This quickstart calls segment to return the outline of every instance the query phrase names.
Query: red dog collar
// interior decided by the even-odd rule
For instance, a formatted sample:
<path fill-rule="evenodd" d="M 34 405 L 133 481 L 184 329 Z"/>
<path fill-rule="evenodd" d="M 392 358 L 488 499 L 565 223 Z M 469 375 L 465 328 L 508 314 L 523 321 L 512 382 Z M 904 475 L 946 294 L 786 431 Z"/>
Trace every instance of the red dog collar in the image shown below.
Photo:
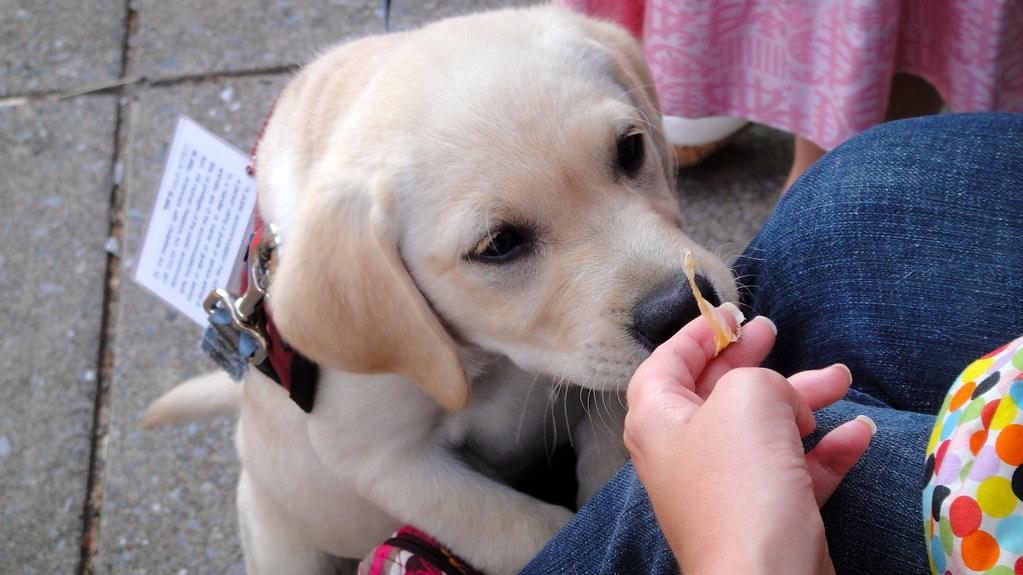
<path fill-rule="evenodd" d="M 286 389 L 294 402 L 307 413 L 312 410 L 318 379 L 319 370 L 317 365 L 287 344 L 277 329 L 266 301 L 272 260 L 279 245 L 276 229 L 271 225 L 265 225 L 257 205 L 254 215 L 254 229 L 245 258 L 245 269 L 241 283 L 242 296 L 236 297 L 225 289 L 216 289 L 208 295 L 203 305 L 209 316 L 210 325 L 204 336 L 201 347 L 235 379 L 241 379 L 247 364 L 253 365 L 260 371 Z M 255 176 L 255 159 L 259 144 L 273 111 L 272 107 L 263 124 L 251 153 L 251 162 L 247 170 L 250 176 Z"/>
<path fill-rule="evenodd" d="M 307 413 L 312 411 L 318 379 L 318 365 L 295 350 L 283 340 L 273 321 L 270 311 L 264 300 L 257 321 L 258 330 L 266 337 L 267 358 L 255 367 L 286 389 L 294 402 Z M 249 273 L 249 266 L 254 265 L 253 254 L 259 254 L 258 250 L 266 227 L 257 203 L 254 215 L 254 228 L 253 235 L 246 258 L 246 272 L 243 276 L 241 287 L 244 294 L 247 290 L 249 277 L 254 277 Z M 250 164 L 246 170 L 249 175 L 255 178 L 256 168 L 256 158 L 259 146 L 276 105 L 275 100 L 266 116 L 250 153 Z"/>
<path fill-rule="evenodd" d="M 318 378 L 318 365 L 295 350 L 283 340 L 273 321 L 270 311 L 264 298 L 257 306 L 257 312 L 254 317 L 254 326 L 265 339 L 266 357 L 263 361 L 255 364 L 256 368 L 286 389 L 294 402 L 307 413 L 312 410 Z M 254 218 L 254 229 L 249 249 L 246 256 L 246 273 L 254 265 L 262 265 L 256 260 L 261 256 L 259 248 L 262 243 L 263 235 L 267 230 L 257 206 Z M 241 288 L 243 293 L 249 292 L 249 278 L 254 277 L 250 272 L 243 275 Z"/>

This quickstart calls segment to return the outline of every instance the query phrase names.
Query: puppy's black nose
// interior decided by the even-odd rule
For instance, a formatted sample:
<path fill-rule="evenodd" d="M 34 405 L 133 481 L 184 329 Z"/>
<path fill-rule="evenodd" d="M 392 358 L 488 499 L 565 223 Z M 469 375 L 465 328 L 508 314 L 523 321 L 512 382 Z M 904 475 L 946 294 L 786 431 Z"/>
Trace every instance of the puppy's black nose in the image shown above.
<path fill-rule="evenodd" d="M 638 342 L 650 351 L 666 341 L 687 323 L 699 315 L 699 309 L 685 276 L 680 275 L 671 281 L 653 291 L 641 300 L 633 310 L 633 335 Z M 696 283 L 705 299 L 715 306 L 720 305 L 720 298 L 709 281 L 703 275 L 695 275 Z"/>

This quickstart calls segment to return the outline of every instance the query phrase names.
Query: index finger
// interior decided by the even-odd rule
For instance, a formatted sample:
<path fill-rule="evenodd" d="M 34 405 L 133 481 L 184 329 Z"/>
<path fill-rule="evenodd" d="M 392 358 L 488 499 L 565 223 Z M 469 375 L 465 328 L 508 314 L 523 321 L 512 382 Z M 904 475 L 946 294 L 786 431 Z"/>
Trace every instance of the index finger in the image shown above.
<path fill-rule="evenodd" d="M 650 396 L 679 395 L 680 388 L 695 393 L 696 380 L 717 353 L 713 330 L 705 317 L 700 316 L 687 324 L 667 341 L 655 349 L 652 353 L 639 367 L 634 374 L 627 389 L 627 399 L 630 407 Z M 726 323 L 733 331 L 738 329 L 743 318 L 742 314 L 734 304 L 728 302 L 719 307 L 721 315 Z"/>

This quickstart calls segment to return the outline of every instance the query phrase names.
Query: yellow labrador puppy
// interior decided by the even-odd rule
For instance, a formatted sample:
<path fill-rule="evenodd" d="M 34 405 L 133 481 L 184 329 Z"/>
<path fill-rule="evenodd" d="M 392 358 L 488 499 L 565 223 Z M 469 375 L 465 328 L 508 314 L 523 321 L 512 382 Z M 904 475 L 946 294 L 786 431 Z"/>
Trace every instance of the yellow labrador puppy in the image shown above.
<path fill-rule="evenodd" d="M 308 415 L 291 405 L 284 391 L 253 369 L 244 381 L 237 443 L 243 468 L 238 491 L 239 518 L 249 573 L 316 573 L 329 569 L 330 556 L 361 557 L 402 523 L 414 524 L 487 573 L 516 573 L 570 517 L 569 511 L 516 492 L 496 479 L 543 447 L 546 395 L 529 393 L 531 382 L 567 382 L 596 392 L 619 393 L 650 351 L 698 313 L 682 269 L 682 252 L 695 254 L 701 289 L 713 302 L 737 299 L 728 267 L 686 238 L 674 191 L 674 159 L 660 129 L 660 116 L 650 74 L 633 39 L 623 30 L 551 6 L 480 14 L 443 21 L 418 30 L 362 39 L 330 50 L 305 68 L 282 93 L 266 129 L 257 158 L 261 211 L 284 238 L 267 300 L 286 341 L 323 367 L 315 408 Z M 593 492 L 625 459 L 618 422 L 585 417 L 576 433 L 582 498 Z M 205 409 L 179 389 L 157 402 L 148 415 L 150 423 L 171 420 L 183 411 Z"/>

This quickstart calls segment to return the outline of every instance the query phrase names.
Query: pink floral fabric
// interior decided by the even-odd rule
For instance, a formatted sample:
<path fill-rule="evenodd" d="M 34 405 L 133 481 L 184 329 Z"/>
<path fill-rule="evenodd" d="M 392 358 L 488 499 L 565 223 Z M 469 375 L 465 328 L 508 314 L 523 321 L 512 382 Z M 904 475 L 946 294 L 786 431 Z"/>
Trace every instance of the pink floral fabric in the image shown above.
<path fill-rule="evenodd" d="M 653 73 L 665 115 L 692 118 L 720 115 L 741 117 L 799 134 L 828 149 L 884 119 L 892 75 L 902 72 L 915 74 L 931 82 L 954 112 L 1003 110 L 1023 113 L 1023 3 L 1018 0 L 813 0 L 559 0 L 563 4 L 592 15 L 621 23 L 640 39 Z"/>

